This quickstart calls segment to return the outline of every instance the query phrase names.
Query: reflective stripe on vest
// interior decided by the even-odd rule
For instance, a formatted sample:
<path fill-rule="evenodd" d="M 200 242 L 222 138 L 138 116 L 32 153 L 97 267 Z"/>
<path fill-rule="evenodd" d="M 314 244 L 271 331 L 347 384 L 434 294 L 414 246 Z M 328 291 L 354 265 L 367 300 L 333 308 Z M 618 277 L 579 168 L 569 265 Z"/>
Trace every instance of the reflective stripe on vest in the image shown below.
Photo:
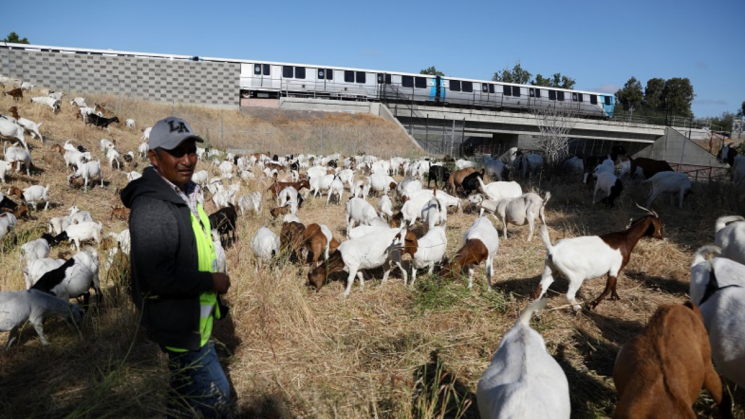
<path fill-rule="evenodd" d="M 198 270 L 202 272 L 216 272 L 216 255 L 211 237 L 211 232 L 209 218 L 203 210 L 202 205 L 198 204 L 197 208 L 201 225 L 194 214 L 190 212 L 191 225 L 195 236 L 198 255 Z M 217 303 L 217 297 L 215 291 L 211 291 L 200 294 L 199 298 L 200 302 L 200 323 L 199 327 L 201 336 L 200 347 L 204 346 L 208 341 L 211 335 L 214 317 L 220 318 L 221 317 Z M 186 352 L 186 349 L 167 347 L 167 349 L 177 352 Z M 215 316 L 212 315 L 214 308 Z"/>

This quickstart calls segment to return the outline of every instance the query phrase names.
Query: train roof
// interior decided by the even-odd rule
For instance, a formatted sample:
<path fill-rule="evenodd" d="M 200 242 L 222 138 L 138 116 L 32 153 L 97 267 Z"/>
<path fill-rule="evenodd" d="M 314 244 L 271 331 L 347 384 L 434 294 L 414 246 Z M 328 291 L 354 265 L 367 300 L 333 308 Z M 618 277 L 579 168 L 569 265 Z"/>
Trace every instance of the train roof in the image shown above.
<path fill-rule="evenodd" d="M 350 67 L 301 63 L 267 61 L 263 60 L 232 59 L 226 58 L 183 55 L 140 52 L 105 49 L 79 48 L 26 44 L 20 44 L 0 42 L 0 48 L 13 49 L 22 49 L 28 51 L 36 51 L 55 52 L 71 54 L 88 54 L 108 56 L 118 56 L 152 58 L 193 61 L 197 57 L 200 61 L 213 62 L 220 62 L 244 64 L 257 64 L 255 63 L 290 66 L 298 66 L 316 68 L 327 68 L 337 70 L 347 70 L 421 77 L 431 75 L 425 74 Z M 580 93 L 602 95 L 611 95 L 613 94 L 580 90 L 502 82 L 498 81 L 465 78 L 454 76 L 442 76 L 447 80 L 455 80 L 516 86 L 558 90 Z"/>

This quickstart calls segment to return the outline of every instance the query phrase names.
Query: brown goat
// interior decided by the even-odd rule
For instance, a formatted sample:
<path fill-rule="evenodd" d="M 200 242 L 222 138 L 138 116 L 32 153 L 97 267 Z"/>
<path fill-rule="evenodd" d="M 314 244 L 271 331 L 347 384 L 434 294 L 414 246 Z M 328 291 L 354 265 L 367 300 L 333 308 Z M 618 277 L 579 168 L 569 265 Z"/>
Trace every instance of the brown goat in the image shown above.
<path fill-rule="evenodd" d="M 56 151 L 60 153 L 60 154 L 64 154 L 65 150 L 64 150 L 63 146 L 62 146 L 58 144 L 55 144 L 51 146 L 51 151 Z"/>
<path fill-rule="evenodd" d="M 320 291 L 329 275 L 333 273 L 341 271 L 346 267 L 340 251 L 337 250 L 330 254 L 328 261 L 315 268 L 310 270 L 308 274 L 309 284 L 315 286 L 316 291 Z"/>
<path fill-rule="evenodd" d="M 472 270 L 474 266 L 479 264 L 483 261 L 487 260 L 489 253 L 488 249 L 484 243 L 478 239 L 469 239 L 465 243 L 452 259 L 444 265 L 440 273 L 440 277 L 444 279 L 453 279 L 455 275 L 459 275 L 462 269 L 465 268 Z"/>
<path fill-rule="evenodd" d="M 465 169 L 458 170 L 451 173 L 448 182 L 448 186 L 452 194 L 457 195 L 457 190 L 461 185 L 465 177 L 472 173 L 477 171 L 473 168 L 463 168 Z"/>
<path fill-rule="evenodd" d="M 272 192 L 274 198 L 278 196 L 281 191 L 287 187 L 292 186 L 299 192 L 301 188 L 306 187 L 304 188 L 310 189 L 309 179 L 305 178 L 295 182 L 279 182 L 275 181 L 267 190 Z"/>
<path fill-rule="evenodd" d="M 667 305 L 659 307 L 645 329 L 623 346 L 617 357 L 612 377 L 620 397 L 613 418 L 697 418 L 692 406 L 697 399 L 703 386 L 718 405 L 722 417 L 731 418 L 731 402 L 725 390 L 723 399 L 722 383 L 712 365 L 710 344 L 700 311 L 691 301 L 681 305 Z"/>
<path fill-rule="evenodd" d="M 9 95 L 13 97 L 15 101 L 18 101 L 23 98 L 23 92 L 21 88 L 16 88 L 9 91 L 3 91 L 3 96 Z"/>
<path fill-rule="evenodd" d="M 294 222 L 284 222 L 281 229 L 280 236 L 280 249 L 282 253 L 287 252 L 291 258 L 293 254 L 300 260 L 301 258 L 301 251 L 303 247 L 304 235 L 306 228 L 302 223 Z"/>
<path fill-rule="evenodd" d="M 0 208 L 0 212 L 7 212 L 12 214 L 18 219 L 24 218 L 25 219 L 29 219 L 29 207 L 25 204 L 18 205 L 12 210 L 8 208 Z"/>
<path fill-rule="evenodd" d="M 11 114 L 11 116 L 17 120 L 20 119 L 20 115 L 18 114 L 18 110 L 16 106 L 13 106 L 8 109 L 8 110 Z"/>
<path fill-rule="evenodd" d="M 278 207 L 270 209 L 270 214 L 271 214 L 273 218 L 277 218 L 279 215 L 283 215 L 287 214 L 291 212 L 291 204 L 290 206 L 289 204 L 282 207 Z"/>
<path fill-rule="evenodd" d="M 303 235 L 303 243 L 308 252 L 308 257 L 310 260 L 310 266 L 313 268 L 317 267 L 318 260 L 323 255 L 324 255 L 327 242 L 327 238 L 323 233 L 319 224 L 313 223 L 306 228 Z M 341 242 L 332 236 L 331 242 L 329 244 L 329 252 L 332 253 L 340 246 Z"/>
<path fill-rule="evenodd" d="M 113 220 L 115 218 L 123 220 L 127 220 L 129 216 L 129 211 L 127 208 L 121 207 L 113 207 L 110 216 L 110 220 Z"/>
<path fill-rule="evenodd" d="M 8 190 L 7 195 L 12 196 L 14 196 L 22 200 L 25 200 L 23 194 L 23 190 L 22 190 L 15 186 L 10 186 Z"/>
<path fill-rule="evenodd" d="M 665 161 L 639 157 L 635 159 L 629 158 L 630 162 L 630 175 L 632 180 L 636 174 L 637 168 L 641 168 L 642 171 L 645 178 L 648 179 L 658 173 L 668 171 L 674 171 L 670 165 Z"/>

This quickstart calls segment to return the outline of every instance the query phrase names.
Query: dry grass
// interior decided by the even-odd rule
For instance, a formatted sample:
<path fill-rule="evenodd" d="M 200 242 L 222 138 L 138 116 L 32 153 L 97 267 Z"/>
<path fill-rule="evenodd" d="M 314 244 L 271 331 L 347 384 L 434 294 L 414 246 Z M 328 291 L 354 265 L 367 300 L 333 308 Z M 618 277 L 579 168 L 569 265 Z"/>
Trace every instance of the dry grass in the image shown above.
<path fill-rule="evenodd" d="M 495 267 L 496 291 L 488 293 L 482 266 L 478 269 L 474 289 L 468 292 L 465 279 L 445 283 L 436 276 L 419 275 L 415 289 L 405 288 L 396 271 L 385 285 L 372 278 L 362 291 L 356 282 L 348 299 L 340 298 L 346 277 L 338 274 L 317 294 L 306 286 L 307 268 L 290 263 L 284 258 L 259 270 L 247 242 L 265 224 L 278 233 L 280 226 L 268 218 L 269 201 L 262 215 L 241 217 L 238 243 L 227 251 L 232 287 L 226 297 L 232 313 L 215 327 L 222 360 L 235 391 L 236 417 L 277 418 L 478 418 L 474 390 L 502 335 L 513 325 L 541 274 L 545 252 L 539 238 L 527 243 L 525 228 L 509 227 L 510 238 L 501 242 Z M 31 327 L 22 332 L 20 342 L 0 358 L 0 409 L 5 417 L 162 417 L 167 386 L 166 360 L 137 326 L 137 316 L 123 290 L 117 290 L 101 271 L 104 303 L 90 312 L 80 330 L 74 330 L 58 319 L 47 320 L 46 331 L 52 345 L 43 348 Z M 744 213 L 743 197 L 733 197 L 724 184 L 700 185 L 681 211 L 660 200 L 654 206 L 665 222 L 666 241 L 641 240 L 618 285 L 621 302 L 604 301 L 594 312 L 573 313 L 568 309 L 542 311 L 532 323 L 568 375 L 574 418 L 610 417 L 616 398 L 611 378 L 614 359 L 619 347 L 641 328 L 660 304 L 683 302 L 687 298 L 690 259 L 696 247 L 713 241 L 713 221 L 722 214 Z M 103 169 L 108 186 L 85 192 L 65 186 L 63 160 L 49 151 L 49 144 L 70 139 L 101 157 L 97 141 L 104 137 L 117 139 L 118 150 L 136 150 L 140 133 L 114 127 L 110 136 L 70 118 L 69 105 L 56 117 L 47 110 L 24 102 L 20 107 L 21 116 L 44 123 L 47 145 L 31 139 L 35 165 L 43 171 L 29 179 L 11 174 L 10 184 L 51 183 L 53 209 L 19 225 L 19 243 L 39 235 L 50 217 L 62 215 L 73 202 L 99 220 L 108 220 L 109 207 L 120 204 L 115 190 L 126 185 L 125 175 Z M 546 212 L 553 239 L 620 230 L 642 214 L 633 204 L 644 200 L 644 186 L 629 186 L 614 210 L 590 206 L 591 192 L 565 179 L 538 179 L 535 186 L 553 192 Z M 361 119 L 366 124 L 388 124 L 370 116 L 329 115 L 317 120 L 261 111 L 255 114 L 197 109 L 179 110 L 175 113 L 195 115 L 204 120 L 220 120 L 236 131 L 266 124 L 277 131 L 284 122 L 313 129 L 333 124 L 352 125 Z M 343 237 L 344 209 L 311 200 L 298 213 L 304 223 L 327 223 L 339 238 Z M 133 117 L 142 128 L 171 113 L 171 107 L 125 100 L 121 119 Z M 8 243 L 0 258 L 3 275 L 0 290 L 23 289 L 23 278 L 17 269 L 19 246 Z M 474 213 L 451 214 L 448 223 L 448 255 L 454 254 Z M 565 305 L 566 281 L 558 279 L 549 293 L 549 308 Z M 579 296 L 589 300 L 601 292 L 605 281 L 597 279 L 584 283 Z M 717 417 L 709 396 L 702 396 L 695 409 L 704 417 Z M 376 140 L 372 154 L 383 154 L 401 142 L 391 139 Z M 288 141 L 283 146 L 300 153 L 319 151 L 302 142 Z M 105 233 L 126 229 L 124 221 L 105 222 Z M 737 417 L 743 417 L 743 391 L 737 390 Z M 12 101 L 0 97 L 0 109 L 7 109 Z M 255 184 L 243 188 L 243 192 L 261 188 Z M 362 147 L 364 139 L 348 147 Z"/>

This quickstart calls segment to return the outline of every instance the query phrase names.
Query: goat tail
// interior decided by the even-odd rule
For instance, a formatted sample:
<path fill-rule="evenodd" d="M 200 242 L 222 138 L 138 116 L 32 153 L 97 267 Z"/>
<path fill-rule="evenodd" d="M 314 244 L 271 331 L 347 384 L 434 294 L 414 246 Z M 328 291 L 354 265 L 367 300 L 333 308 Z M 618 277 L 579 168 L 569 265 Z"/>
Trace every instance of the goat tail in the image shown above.
<path fill-rule="evenodd" d="M 545 207 L 550 199 L 551 195 L 550 191 L 547 191 L 543 199 L 543 201 L 539 211 L 539 214 L 544 225 L 546 224 L 545 215 Z"/>
<path fill-rule="evenodd" d="M 737 215 L 731 216 L 724 216 L 717 219 L 715 225 L 715 234 L 724 228 L 729 224 L 733 222 L 745 221 L 744 217 Z"/>
<path fill-rule="evenodd" d="M 541 309 L 545 307 L 547 303 L 547 299 L 539 299 L 541 300 L 536 300 L 530 303 L 522 313 L 521 313 L 518 322 L 525 326 L 529 328 L 529 322 L 534 312 Z"/>
<path fill-rule="evenodd" d="M 695 266 L 702 262 L 706 260 L 705 255 L 711 253 L 717 256 L 721 254 L 721 248 L 717 246 L 713 245 L 706 245 L 699 248 L 694 255 L 693 261 L 692 262 L 691 267 Z"/>
<path fill-rule="evenodd" d="M 553 247 L 550 240 L 548 229 L 545 223 L 545 221 L 541 226 L 541 237 L 544 244 L 547 250 L 547 253 L 551 253 L 551 251 Z"/>

